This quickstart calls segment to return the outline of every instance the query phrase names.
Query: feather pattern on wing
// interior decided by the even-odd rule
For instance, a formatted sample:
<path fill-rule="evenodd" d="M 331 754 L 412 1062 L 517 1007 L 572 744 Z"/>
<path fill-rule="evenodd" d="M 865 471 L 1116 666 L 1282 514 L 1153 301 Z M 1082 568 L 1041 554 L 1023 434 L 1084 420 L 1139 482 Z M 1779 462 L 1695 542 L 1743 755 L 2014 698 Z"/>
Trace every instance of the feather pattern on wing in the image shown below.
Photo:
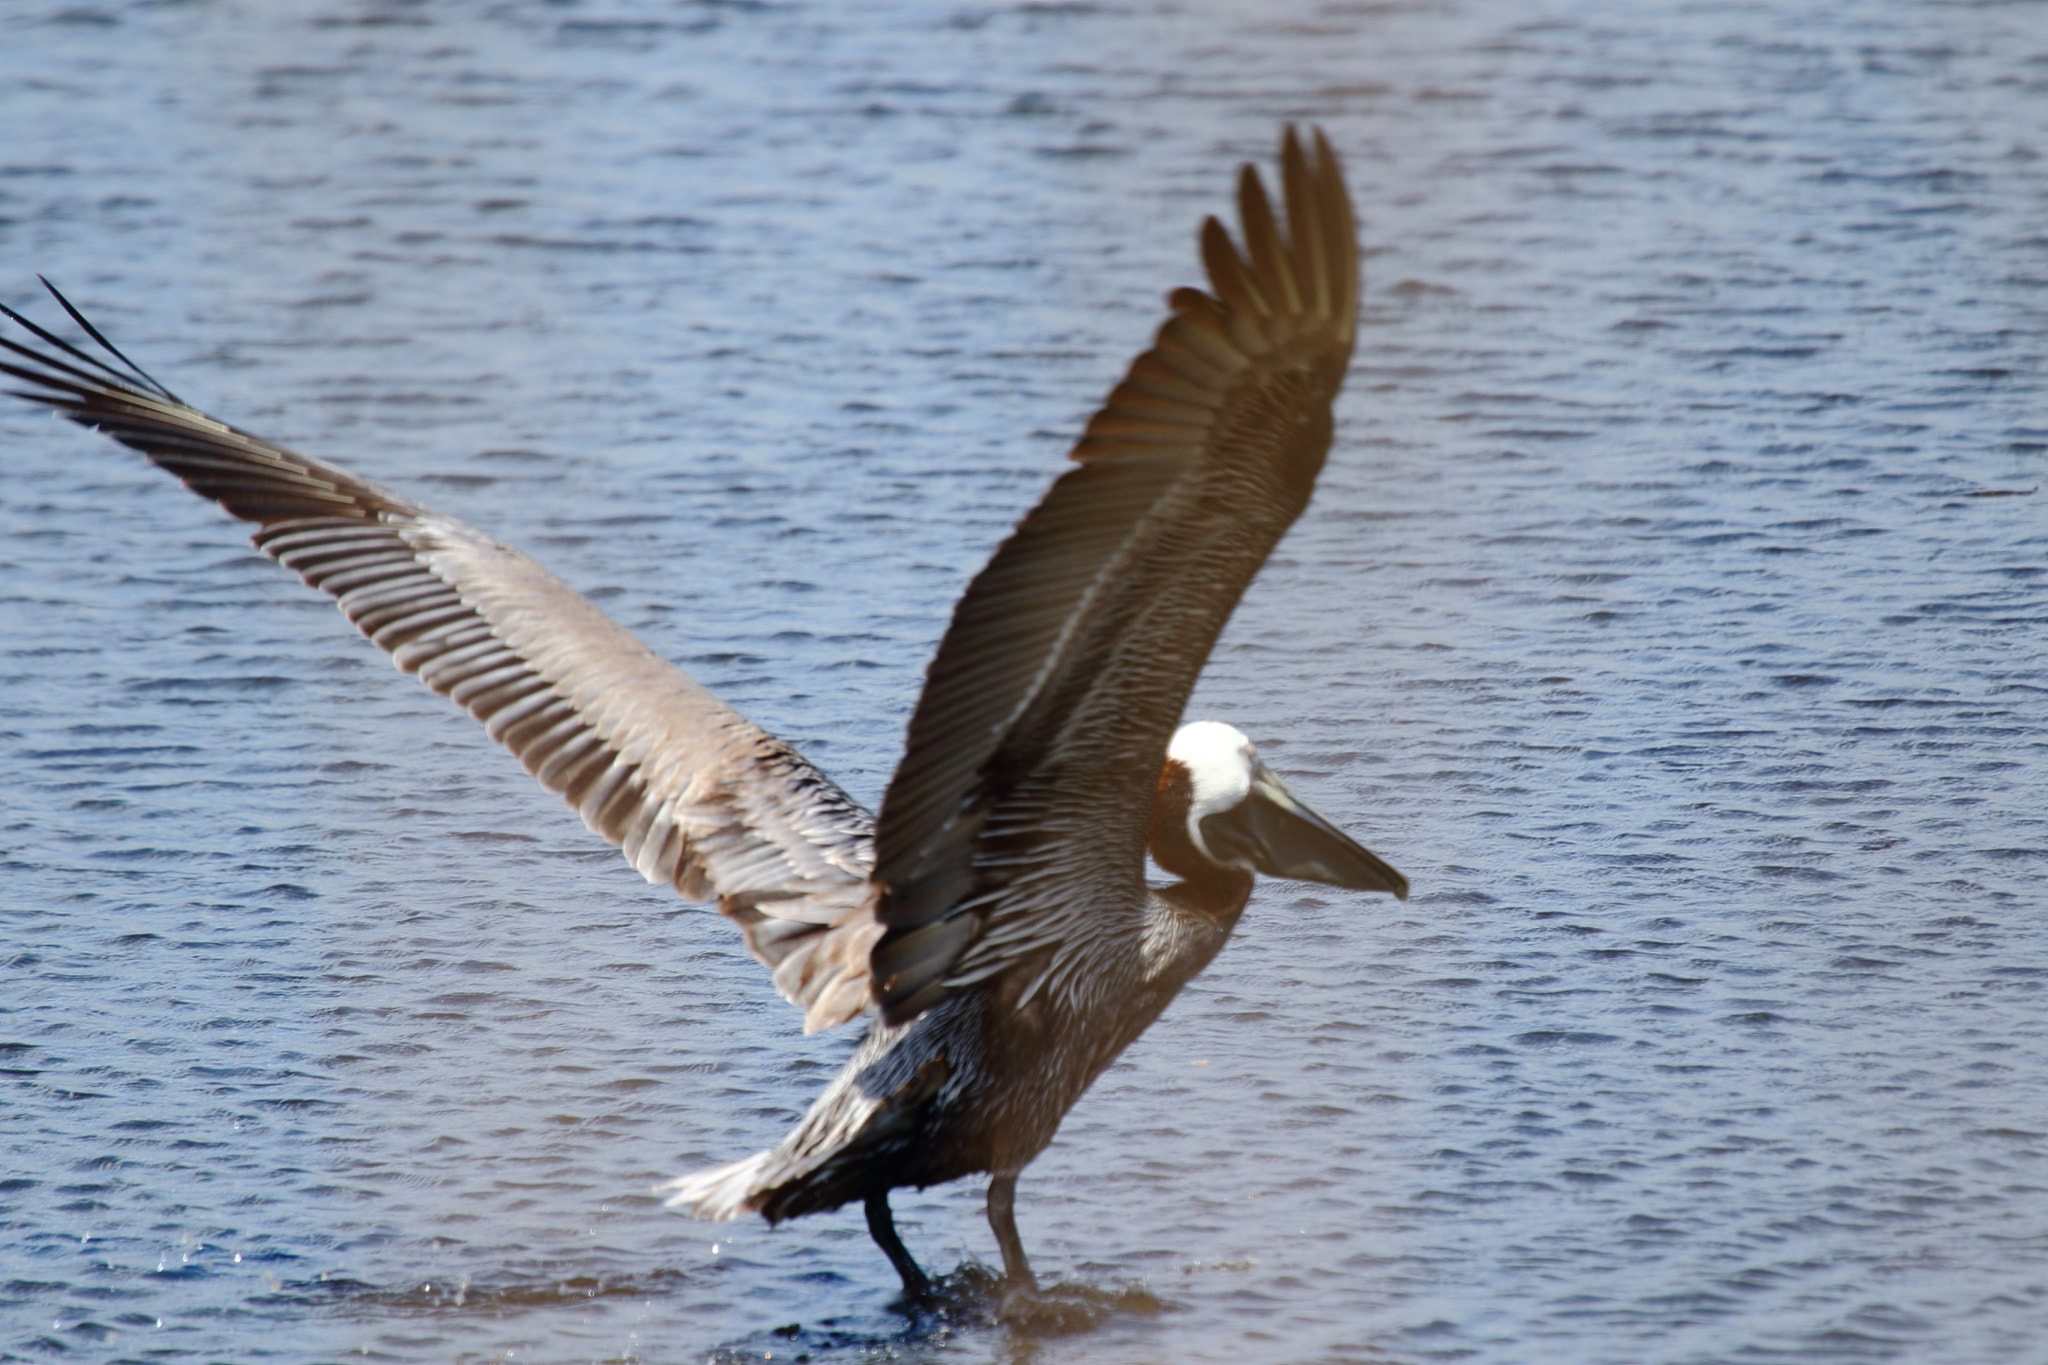
<path fill-rule="evenodd" d="M 877 830 L 878 915 L 888 928 L 872 952 L 873 974 L 885 1021 L 906 1020 L 971 984 L 1012 969 L 1034 973 L 1026 991 L 1078 989 L 1100 936 L 1134 934 L 1144 905 L 1144 849 L 1153 793 L 1170 736 L 1216 637 L 1254 573 L 1305 505 L 1332 438 L 1331 407 L 1353 348 L 1358 284 L 1355 225 L 1337 161 L 1319 131 L 1310 155 L 1290 128 L 1283 146 L 1284 232 L 1252 167 L 1243 168 L 1238 192 L 1244 252 L 1212 217 L 1200 232 L 1212 293 L 1175 290 L 1172 315 L 1090 423 L 1066 472 L 973 582 L 957 607 L 910 725 L 906 755 L 886 793 Z"/>
<path fill-rule="evenodd" d="M 868 813 L 792 749 L 728 707 L 526 556 L 458 522 L 341 470 L 220 423 L 182 402 L 126 360 L 59 295 L 69 314 L 131 372 L 123 372 L 0 307 L 53 349 L 48 353 L 0 338 L 19 363 L 0 362 L 0 370 L 39 388 L 16 392 L 128 445 L 237 517 L 260 524 L 252 540 L 264 553 L 336 598 L 341 611 L 403 669 L 463 707 L 652 882 L 667 882 L 691 900 L 717 899 L 786 997 L 806 1010 L 806 1029 L 830 1026 L 865 1011 L 869 1003 L 868 954 L 880 931 L 871 909 L 872 820 Z"/>

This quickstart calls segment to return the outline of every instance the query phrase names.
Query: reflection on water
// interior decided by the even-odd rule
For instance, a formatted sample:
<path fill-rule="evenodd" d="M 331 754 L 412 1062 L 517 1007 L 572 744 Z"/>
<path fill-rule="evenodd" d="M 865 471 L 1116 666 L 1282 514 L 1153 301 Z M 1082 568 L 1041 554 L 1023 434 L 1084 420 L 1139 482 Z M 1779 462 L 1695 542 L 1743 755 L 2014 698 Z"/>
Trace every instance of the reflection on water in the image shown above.
<path fill-rule="evenodd" d="M 954 1280 L 948 1315 L 908 1321 L 855 1210 L 781 1226 L 692 1224 L 659 1208 L 654 1182 L 773 1142 L 845 1055 L 847 1038 L 805 1038 L 719 919 L 650 890 L 448 707 L 399 675 L 220 517 L 114 446 L 25 412 L 0 411 L 0 1085 L 0 1354 L 87 1359 L 932 1359 L 1064 1361 L 2013 1361 L 2048 1334 L 2044 681 L 2043 41 L 2028 6 L 1926 3 L 1037 6 L 299 1 L 244 8 L 28 1 L 0 12 L 0 292 L 22 306 L 45 270 L 174 388 L 234 421 L 346 462 L 526 548 L 872 802 L 951 602 L 1195 267 L 1191 228 L 1288 118 L 1320 120 L 1349 159 L 1369 245 L 1365 327 L 1324 486 L 1227 633 L 1195 709 L 1239 724 L 1304 795 L 1415 877 L 1408 905 L 1269 886 L 1226 953 L 1084 1102 L 1022 1184 L 1022 1230 L 1043 1270 L 1104 1316 L 1087 1331 L 1014 1334 L 985 1324 L 981 1189 L 950 1186 L 898 1201 L 910 1247 Z"/>
<path fill-rule="evenodd" d="M 1043 1286 L 1040 1301 L 999 1329 L 997 1313 L 1002 1296 L 1001 1269 L 970 1259 L 949 1273 L 932 1277 L 929 1296 L 914 1305 L 898 1297 L 888 1305 L 900 1320 L 884 1330 L 868 1319 L 853 1323 L 789 1321 L 752 1336 L 772 1344 L 746 1340 L 726 1344 L 708 1357 L 715 1362 L 758 1360 L 764 1356 L 864 1354 L 883 1344 L 916 1354 L 992 1335 L 1007 1337 L 1013 1347 L 1093 1332 L 1113 1316 L 1152 1317 L 1169 1306 L 1143 1285 L 1056 1281 Z M 425 1282 L 411 1289 L 382 1290 L 351 1280 L 275 1286 L 265 1304 L 327 1307 L 342 1315 L 382 1325 L 405 1319 L 432 1325 L 437 1320 L 541 1318 L 543 1314 L 614 1301 L 626 1308 L 645 1307 L 682 1287 L 682 1275 L 657 1270 L 641 1278 L 573 1276 L 548 1284 L 475 1286 L 466 1274 L 453 1283 Z"/>

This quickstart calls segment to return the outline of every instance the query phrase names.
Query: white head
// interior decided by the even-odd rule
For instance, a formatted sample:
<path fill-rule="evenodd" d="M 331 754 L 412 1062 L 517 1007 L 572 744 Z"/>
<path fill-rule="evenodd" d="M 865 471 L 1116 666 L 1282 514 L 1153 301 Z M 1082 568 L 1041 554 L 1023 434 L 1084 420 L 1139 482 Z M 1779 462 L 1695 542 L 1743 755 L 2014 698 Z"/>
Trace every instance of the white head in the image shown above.
<path fill-rule="evenodd" d="M 1258 765 L 1256 747 L 1240 730 L 1222 722 L 1204 721 L 1182 725 L 1169 744 L 1168 757 L 1188 770 L 1192 791 L 1188 822 L 1189 834 L 1197 849 L 1213 861 L 1225 861 L 1214 857 L 1202 836 L 1201 823 L 1206 817 L 1236 808 L 1248 797 Z"/>
<path fill-rule="evenodd" d="M 1215 866 L 1358 889 L 1385 891 L 1406 899 L 1407 879 L 1300 802 L 1260 760 L 1253 742 L 1234 727 L 1213 721 L 1183 725 L 1170 741 L 1168 774 L 1176 764 L 1188 774 L 1189 800 L 1187 834 L 1199 856 Z M 1191 876 L 1155 845 L 1155 856 L 1178 875 Z"/>

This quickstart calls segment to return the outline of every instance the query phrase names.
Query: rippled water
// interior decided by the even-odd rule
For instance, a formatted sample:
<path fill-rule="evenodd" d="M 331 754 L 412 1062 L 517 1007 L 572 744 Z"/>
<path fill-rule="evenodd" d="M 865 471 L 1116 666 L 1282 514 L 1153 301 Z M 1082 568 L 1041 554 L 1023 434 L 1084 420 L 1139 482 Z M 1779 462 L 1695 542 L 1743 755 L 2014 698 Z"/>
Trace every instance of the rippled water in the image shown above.
<path fill-rule="evenodd" d="M 2038 3 L 1827 2 L 1063 5 L 282 0 L 157 5 L 19 0 L 0 14 L 0 297 L 50 316 L 30 277 L 46 271 L 174 388 L 227 418 L 340 460 L 522 545 L 872 802 L 953 596 L 1052 474 L 1077 427 L 1195 267 L 1191 228 L 1288 118 L 1320 120 L 1348 158 L 1368 241 L 1367 322 L 1320 497 L 1244 603 L 1194 708 L 1239 723 L 1305 792 L 1415 879 L 1409 904 L 1268 885 L 1229 950 L 1083 1103 L 1022 1184 L 1023 1234 L 1048 1276 L 1122 1297 L 1095 1331 L 1033 1341 L 974 1319 L 906 1324 L 855 1210 L 770 1229 L 682 1221 L 649 1197 L 654 1180 L 772 1142 L 851 1043 L 805 1038 L 723 922 L 647 888 L 451 708 L 401 677 L 225 520 L 120 449 L 21 409 L 0 411 L 0 1360 L 827 1360 L 1631 1363 L 2034 1360 L 2048 1334 L 2048 704 L 2047 29 Z M 938 1271 L 996 1259 L 974 1183 L 899 1198 L 909 1242 Z"/>

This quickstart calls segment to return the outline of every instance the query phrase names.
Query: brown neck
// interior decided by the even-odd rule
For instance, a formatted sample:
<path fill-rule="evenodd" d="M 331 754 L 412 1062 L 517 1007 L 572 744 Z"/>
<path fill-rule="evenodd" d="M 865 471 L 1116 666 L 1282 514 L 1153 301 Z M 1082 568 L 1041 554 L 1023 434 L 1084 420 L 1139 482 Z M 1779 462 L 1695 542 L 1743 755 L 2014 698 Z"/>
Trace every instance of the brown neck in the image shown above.
<path fill-rule="evenodd" d="M 1252 873 L 1214 862 L 1196 847 L 1188 829 L 1192 800 L 1192 781 L 1188 769 L 1176 760 L 1168 759 L 1158 780 L 1147 845 L 1152 858 L 1166 873 L 1182 879 L 1182 894 L 1176 899 L 1212 914 L 1234 914 L 1242 908 L 1252 887 Z"/>

